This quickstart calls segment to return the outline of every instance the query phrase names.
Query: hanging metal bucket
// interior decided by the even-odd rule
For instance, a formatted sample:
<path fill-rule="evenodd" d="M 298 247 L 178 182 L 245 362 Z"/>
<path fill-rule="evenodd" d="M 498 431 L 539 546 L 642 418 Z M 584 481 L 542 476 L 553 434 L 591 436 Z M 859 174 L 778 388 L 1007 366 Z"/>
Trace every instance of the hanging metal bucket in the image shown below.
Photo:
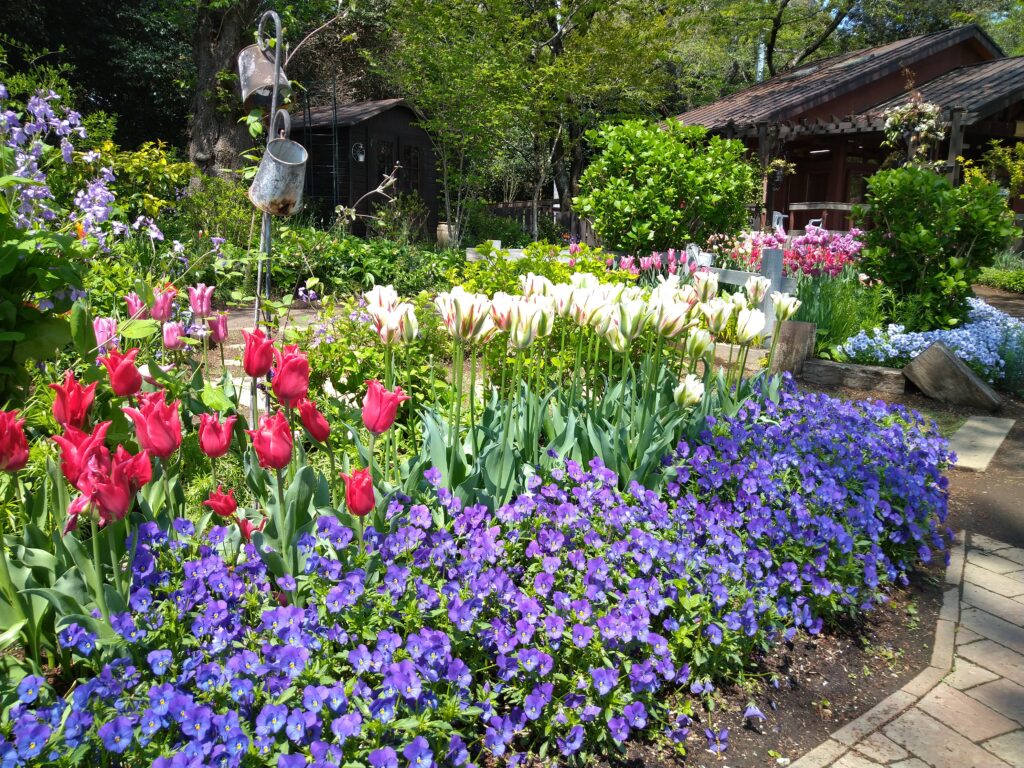
<path fill-rule="evenodd" d="M 275 60 L 273 52 L 268 48 L 264 49 L 257 45 L 252 45 L 243 49 L 238 55 L 238 70 L 244 107 L 247 112 L 257 108 L 269 109 L 271 104 L 274 80 Z M 290 83 L 284 71 L 280 70 L 278 76 L 278 93 L 280 99 L 285 99 L 291 92 Z"/>
<path fill-rule="evenodd" d="M 301 208 L 305 171 L 308 153 L 302 145 L 287 138 L 290 128 L 290 120 L 287 112 L 281 110 L 275 115 L 271 129 L 273 133 L 279 117 L 283 117 L 285 127 L 280 133 L 281 138 L 275 138 L 270 140 L 248 193 L 249 200 L 260 210 L 275 216 L 290 216 Z"/>

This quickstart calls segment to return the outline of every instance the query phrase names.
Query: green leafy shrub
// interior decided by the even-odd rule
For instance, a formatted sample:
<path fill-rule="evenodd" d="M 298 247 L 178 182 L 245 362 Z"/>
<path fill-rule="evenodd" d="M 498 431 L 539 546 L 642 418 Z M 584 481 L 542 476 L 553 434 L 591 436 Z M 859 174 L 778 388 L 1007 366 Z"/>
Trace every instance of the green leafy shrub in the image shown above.
<path fill-rule="evenodd" d="M 1008 270 L 988 267 L 982 269 L 976 281 L 977 283 L 1013 292 L 1024 293 L 1024 269 Z"/>
<path fill-rule="evenodd" d="M 215 177 L 199 176 L 188 193 L 177 203 L 174 218 L 164 223 L 164 229 L 167 234 L 181 240 L 197 236 L 200 232 L 204 235 L 221 237 L 231 244 L 244 248 L 250 245 L 257 248 L 259 236 L 259 219 L 257 212 L 246 196 L 246 188 L 243 184 Z"/>
<path fill-rule="evenodd" d="M 523 248 L 533 241 L 531 234 L 525 231 L 516 220 L 490 213 L 483 202 L 475 201 L 468 206 L 466 222 L 464 226 L 463 242 L 467 244 L 475 244 L 498 239 L 504 248 Z"/>
<path fill-rule="evenodd" d="M 799 278 L 796 294 L 802 303 L 793 320 L 815 323 L 816 327 L 816 339 L 815 352 L 817 356 L 835 357 L 837 347 L 859 331 L 871 329 L 878 325 L 880 317 L 884 316 L 889 293 L 883 286 L 870 286 L 862 284 L 855 269 L 849 267 L 839 276 L 834 278 L 825 276 Z"/>
<path fill-rule="evenodd" d="M 430 212 L 420 195 L 415 191 L 411 193 L 400 193 L 390 202 L 386 202 L 375 206 L 373 212 L 374 218 L 369 219 L 367 223 L 368 234 L 373 238 L 379 238 L 396 241 L 406 245 L 423 240 L 427 236 L 426 227 Z"/>
<path fill-rule="evenodd" d="M 666 127 L 640 121 L 633 121 L 605 127 L 588 135 L 598 155 L 581 177 L 581 194 L 575 201 L 576 210 L 591 219 L 606 248 L 641 254 L 685 245 L 690 242 L 704 243 L 714 234 L 738 235 L 748 219 L 747 205 L 755 200 L 757 173 L 752 163 L 746 159 L 743 142 L 708 135 L 704 128 L 670 122 Z"/>
<path fill-rule="evenodd" d="M 967 310 L 965 302 L 971 285 L 983 267 L 990 265 L 996 256 L 1007 247 L 1015 231 L 1012 212 L 995 184 L 975 176 L 956 188 L 943 176 L 920 167 L 909 166 L 877 173 L 868 180 L 866 207 L 854 210 L 855 219 L 866 227 L 861 269 L 871 277 L 881 281 L 895 293 L 894 318 L 912 331 L 954 326 L 963 319 Z"/>

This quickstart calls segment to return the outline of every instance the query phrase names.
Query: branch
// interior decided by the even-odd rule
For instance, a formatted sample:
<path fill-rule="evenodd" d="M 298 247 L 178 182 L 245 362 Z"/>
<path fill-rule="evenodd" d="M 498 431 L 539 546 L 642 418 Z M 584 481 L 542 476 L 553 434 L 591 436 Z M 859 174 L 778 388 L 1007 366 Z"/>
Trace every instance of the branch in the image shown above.
<path fill-rule="evenodd" d="M 349 10 L 347 9 L 337 14 L 322 25 L 312 31 L 303 38 L 287 56 L 284 62 L 283 66 L 288 66 L 293 57 L 295 56 L 306 42 L 319 33 L 336 22 L 347 17 Z"/>
<path fill-rule="evenodd" d="M 772 25 L 768 41 L 766 44 L 766 53 L 765 60 L 770 76 L 774 77 L 777 74 L 774 61 L 774 54 L 779 32 L 783 24 L 783 15 L 786 8 L 789 4 L 790 0 L 782 0 L 772 21 Z"/>
<path fill-rule="evenodd" d="M 850 12 L 854 3 L 847 3 L 837 11 L 835 16 L 832 21 L 820 35 L 801 53 L 790 61 L 789 67 L 795 67 L 801 63 L 821 47 L 838 27 Z"/>

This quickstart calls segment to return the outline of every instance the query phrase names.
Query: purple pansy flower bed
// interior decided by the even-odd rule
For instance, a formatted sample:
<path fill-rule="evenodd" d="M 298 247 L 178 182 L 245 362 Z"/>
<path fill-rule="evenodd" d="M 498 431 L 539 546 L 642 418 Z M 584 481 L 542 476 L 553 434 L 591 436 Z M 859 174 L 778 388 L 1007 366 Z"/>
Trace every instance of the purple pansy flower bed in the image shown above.
<path fill-rule="evenodd" d="M 125 765 L 172 767 L 273 765 L 283 768 L 356 764 L 382 768 L 476 765 L 496 758 L 517 765 L 530 755 L 559 762 L 617 750 L 625 740 L 645 735 L 721 751 L 729 733 L 700 730 L 689 743 L 693 698 L 755 663 L 760 652 L 803 631 L 815 633 L 838 614 L 870 609 L 892 584 L 904 583 L 911 566 L 944 547 L 947 445 L 918 415 L 898 407 L 797 394 L 790 385 L 777 403 L 749 401 L 734 419 L 710 421 L 706 432 L 665 459 L 666 491 L 660 495 L 635 485 L 623 494 L 609 469 L 569 463 L 533 480 L 515 501 L 496 511 L 462 504 L 442 487 L 421 504 L 402 498 L 391 503 L 389 531 L 368 531 L 366 553 L 359 552 L 350 529 L 332 516 L 323 516 L 302 540 L 303 574 L 293 583 L 276 583 L 251 548 L 238 562 L 220 527 L 197 536 L 182 524 L 185 541 L 171 542 L 153 523 L 142 526 L 130 608 L 113 621 L 124 643 L 112 657 L 85 628 L 66 626 L 60 640 L 96 672 L 61 699 L 37 677 L 22 684 L 1 734 L 2 765 L 70 765 L 90 754 L 119 753 Z M 300 594 L 300 605 L 286 602 L 284 592 Z"/>

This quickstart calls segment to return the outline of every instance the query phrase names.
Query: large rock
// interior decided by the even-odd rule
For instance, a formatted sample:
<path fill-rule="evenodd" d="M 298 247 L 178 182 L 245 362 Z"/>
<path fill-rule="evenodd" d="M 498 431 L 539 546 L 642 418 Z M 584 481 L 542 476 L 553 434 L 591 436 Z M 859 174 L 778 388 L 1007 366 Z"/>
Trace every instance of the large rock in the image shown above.
<path fill-rule="evenodd" d="M 896 395 L 902 394 L 905 389 L 905 379 L 902 372 L 896 369 L 812 359 L 804 361 L 802 378 L 806 382 L 825 387 L 838 387 Z"/>
<path fill-rule="evenodd" d="M 935 342 L 908 364 L 902 373 L 926 395 L 946 403 L 969 406 L 992 411 L 1002 407 L 1001 397 L 979 377 L 942 342 Z"/>
<path fill-rule="evenodd" d="M 813 356 L 816 336 L 816 325 L 812 323 L 787 320 L 779 326 L 779 337 L 771 367 L 771 373 L 777 373 L 787 371 L 797 376 L 802 374 L 805 362 Z"/>

